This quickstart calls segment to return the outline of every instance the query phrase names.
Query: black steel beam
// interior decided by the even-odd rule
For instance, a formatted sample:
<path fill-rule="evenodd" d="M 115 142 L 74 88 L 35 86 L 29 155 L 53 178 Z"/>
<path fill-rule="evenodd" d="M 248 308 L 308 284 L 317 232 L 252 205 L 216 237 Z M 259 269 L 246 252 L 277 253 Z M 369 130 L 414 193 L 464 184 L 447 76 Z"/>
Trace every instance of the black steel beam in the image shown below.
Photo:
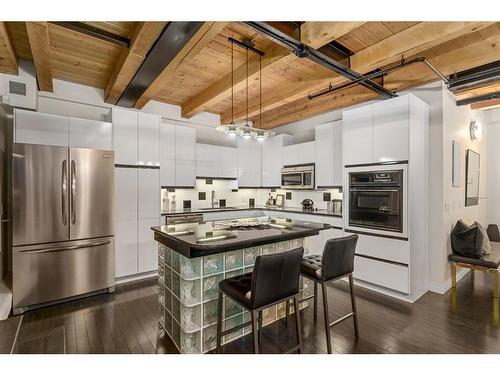
<path fill-rule="evenodd" d="M 300 58 L 307 58 L 351 80 L 352 81 L 364 78 L 362 74 L 356 72 L 321 52 L 304 44 L 297 40 L 269 25 L 264 22 L 246 22 L 244 23 L 275 42 L 290 50 Z M 375 92 L 384 97 L 389 98 L 397 96 L 397 94 L 372 81 L 363 79 L 359 81 L 359 84 Z"/>
<path fill-rule="evenodd" d="M 450 90 L 454 92 L 483 84 L 500 80 L 500 60 L 494 62 L 480 66 L 460 72 L 454 74 L 449 77 L 450 82 L 448 86 Z"/>
<path fill-rule="evenodd" d="M 457 102 L 455 103 L 459 106 L 467 105 L 494 99 L 500 99 L 500 92 L 493 92 L 495 93 L 491 93 L 478 96 L 464 99 L 455 101 Z"/>
<path fill-rule="evenodd" d="M 136 102 L 146 90 L 161 73 L 171 62 L 186 44 L 190 40 L 203 24 L 203 22 L 169 22 L 147 55 L 145 59 L 122 95 L 118 101 L 117 105 L 125 107 L 133 107 Z"/>
<path fill-rule="evenodd" d="M 130 39 L 126 37 L 109 32 L 93 26 L 87 24 L 83 22 L 50 22 L 59 26 L 90 36 L 103 40 L 116 44 L 120 45 L 127 48 L 130 46 Z"/>

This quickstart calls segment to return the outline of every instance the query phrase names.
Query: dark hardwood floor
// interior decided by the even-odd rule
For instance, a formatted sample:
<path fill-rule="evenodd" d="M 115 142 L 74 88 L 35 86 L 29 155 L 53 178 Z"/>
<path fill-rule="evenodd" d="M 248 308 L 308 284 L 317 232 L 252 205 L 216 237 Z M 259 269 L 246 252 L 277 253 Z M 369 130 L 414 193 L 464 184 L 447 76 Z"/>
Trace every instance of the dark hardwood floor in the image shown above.
<path fill-rule="evenodd" d="M 335 353 L 500 353 L 500 331 L 498 317 L 498 301 L 492 299 L 492 283 L 489 276 L 477 271 L 474 276 L 469 274 L 459 283 L 456 298 L 456 312 L 453 308 L 451 291 L 444 295 L 428 293 L 413 305 L 396 300 L 359 287 L 356 288 L 360 331 L 360 340 L 354 340 L 352 319 L 332 328 L 333 349 Z M 169 338 L 158 332 L 158 309 L 156 279 L 147 280 L 118 286 L 115 294 L 96 296 L 28 312 L 24 314 L 13 349 L 13 353 L 177 353 Z M 308 308 L 301 312 L 304 353 L 326 353 L 326 347 L 322 316 L 322 309 L 320 304 L 317 323 L 313 322 L 312 309 Z M 293 346 L 295 338 L 294 324 L 290 324 L 288 330 L 281 321 L 263 329 L 262 351 L 266 353 L 280 353 Z M 331 321 L 349 312 L 350 304 L 347 284 L 341 281 L 328 288 Z M 0 348 L 5 353 L 10 353 L 13 337 L 20 320 L 16 317 L 0 323 L 0 336 L 6 341 Z M 224 353 L 250 353 L 252 345 L 251 335 L 224 346 Z"/>

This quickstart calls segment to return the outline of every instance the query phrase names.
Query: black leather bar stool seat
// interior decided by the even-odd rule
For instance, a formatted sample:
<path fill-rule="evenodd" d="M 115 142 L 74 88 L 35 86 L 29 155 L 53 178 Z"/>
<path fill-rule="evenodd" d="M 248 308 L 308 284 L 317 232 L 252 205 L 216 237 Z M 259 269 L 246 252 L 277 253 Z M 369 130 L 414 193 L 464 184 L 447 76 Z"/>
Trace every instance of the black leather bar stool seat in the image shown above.
<path fill-rule="evenodd" d="M 322 256 L 316 255 L 306 256 L 302 261 L 300 275 L 314 281 L 314 296 L 305 299 L 314 298 L 314 320 L 317 320 L 317 302 L 318 296 L 317 285 L 321 283 L 322 289 L 325 326 L 328 353 L 332 353 L 330 330 L 331 327 L 351 317 L 353 318 L 354 324 L 355 338 L 359 337 L 357 313 L 353 285 L 354 258 L 356 245 L 358 238 L 357 234 L 346 237 L 331 239 L 326 242 Z M 345 277 L 349 277 L 352 312 L 342 317 L 331 323 L 329 321 L 326 283 Z"/>
<path fill-rule="evenodd" d="M 257 256 L 253 272 L 222 280 L 219 285 L 217 332 L 217 341 L 216 352 L 220 353 L 222 336 L 229 334 L 251 324 L 252 328 L 254 353 L 259 353 L 260 332 L 262 325 L 262 310 L 284 301 L 294 299 L 294 309 L 298 311 L 299 275 L 304 248 L 298 248 L 283 253 Z M 251 321 L 224 331 L 222 329 L 223 305 L 222 307 L 223 295 L 231 299 L 251 312 Z M 300 353 L 302 342 L 298 314 L 296 314 L 296 329 L 297 345 L 287 352 L 298 350 Z"/>

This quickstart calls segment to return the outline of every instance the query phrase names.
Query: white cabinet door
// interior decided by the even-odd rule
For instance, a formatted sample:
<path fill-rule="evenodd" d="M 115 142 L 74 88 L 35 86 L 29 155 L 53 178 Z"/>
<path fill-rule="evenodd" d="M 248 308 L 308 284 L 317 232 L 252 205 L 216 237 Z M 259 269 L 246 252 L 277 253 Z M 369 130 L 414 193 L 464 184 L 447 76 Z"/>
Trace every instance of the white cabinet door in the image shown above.
<path fill-rule="evenodd" d="M 176 126 L 175 135 L 175 160 L 187 160 L 196 161 L 196 133 L 194 129 L 186 126 Z"/>
<path fill-rule="evenodd" d="M 160 162 L 160 154 L 159 150 L 160 144 L 160 135 L 159 128 L 160 120 L 159 116 L 146 113 L 139 113 L 138 130 L 138 164 L 143 165 L 158 166 Z"/>
<path fill-rule="evenodd" d="M 218 152 L 218 146 L 203 144 L 196 144 L 196 176 L 201 177 L 219 177 Z"/>
<path fill-rule="evenodd" d="M 69 147 L 84 148 L 107 150 L 112 150 L 112 124 L 108 122 L 97 121 L 77 118 L 69 118 Z"/>
<path fill-rule="evenodd" d="M 409 103 L 408 96 L 406 95 L 377 103 L 373 105 L 373 161 L 375 162 L 408 160 L 409 144 Z"/>
<path fill-rule="evenodd" d="M 151 227 L 159 225 L 159 218 L 154 219 L 147 219 L 139 220 L 137 224 L 137 230 L 138 236 L 137 247 L 138 271 L 139 273 L 151 271 L 159 269 L 157 261 L 158 257 L 158 247 L 157 243 L 154 239 L 153 230 L 152 232 Z"/>
<path fill-rule="evenodd" d="M 138 269 L 137 258 L 137 219 L 133 220 L 117 221 L 115 239 L 115 273 L 116 277 L 121 277 L 136 274 Z"/>
<path fill-rule="evenodd" d="M 158 218 L 160 214 L 160 173 L 159 169 L 138 169 L 138 219 L 147 219 Z"/>
<path fill-rule="evenodd" d="M 161 123 L 160 126 L 160 161 L 167 160 L 175 160 L 175 156 L 176 154 L 175 150 L 176 142 L 176 126 L 171 124 Z"/>
<path fill-rule="evenodd" d="M 237 148 L 218 146 L 217 149 L 217 153 L 218 173 L 219 177 L 230 178 L 237 178 L 238 172 L 238 153 Z"/>
<path fill-rule="evenodd" d="M 48 145 L 59 146 L 68 146 L 68 118 L 66 117 L 30 111 L 15 109 L 15 117 L 14 142 L 19 143 L 24 143 Z"/>
<path fill-rule="evenodd" d="M 334 154 L 333 129 L 333 125 L 330 123 L 315 126 L 315 149 L 316 153 L 315 168 L 315 178 L 316 186 L 319 187 L 333 186 L 334 174 L 333 167 Z"/>
<path fill-rule="evenodd" d="M 182 187 L 194 187 L 196 180 L 196 164 L 194 160 L 175 160 L 175 186 Z"/>
<path fill-rule="evenodd" d="M 333 123 L 333 179 L 332 186 L 343 186 L 343 167 L 342 136 L 342 122 L 338 121 Z"/>
<path fill-rule="evenodd" d="M 138 144 L 137 140 L 138 134 L 138 112 L 114 107 L 112 114 L 114 138 L 115 164 L 136 165 L 138 160 Z"/>
<path fill-rule="evenodd" d="M 250 139 L 246 139 L 238 139 L 238 185 L 244 187 L 261 187 L 261 145 L 258 140 Z"/>
<path fill-rule="evenodd" d="M 283 140 L 281 136 L 276 136 L 264 141 L 262 145 L 262 187 L 277 187 L 281 186 L 281 169 L 283 166 Z"/>
<path fill-rule="evenodd" d="M 174 159 L 170 159 L 172 160 L 162 160 L 160 170 L 160 183 L 162 187 L 167 187 L 165 186 L 171 187 L 175 186 L 176 182 L 175 180 L 176 176 L 176 163 Z"/>
<path fill-rule="evenodd" d="M 134 168 L 115 168 L 115 186 L 116 208 L 116 221 L 132 220 L 136 220 L 138 216 L 137 205 L 138 190 L 137 189 L 137 174 L 138 170 Z"/>
<path fill-rule="evenodd" d="M 312 142 L 308 142 L 287 146 L 285 146 L 283 152 L 284 165 L 292 165 L 303 164 L 314 163 L 316 158 L 315 147 L 315 141 L 310 141 Z"/>
<path fill-rule="evenodd" d="M 342 145 L 344 165 L 348 165 L 370 163 L 373 161 L 373 110 L 371 105 L 364 106 L 343 112 L 342 117 L 342 134 L 343 140 Z"/>

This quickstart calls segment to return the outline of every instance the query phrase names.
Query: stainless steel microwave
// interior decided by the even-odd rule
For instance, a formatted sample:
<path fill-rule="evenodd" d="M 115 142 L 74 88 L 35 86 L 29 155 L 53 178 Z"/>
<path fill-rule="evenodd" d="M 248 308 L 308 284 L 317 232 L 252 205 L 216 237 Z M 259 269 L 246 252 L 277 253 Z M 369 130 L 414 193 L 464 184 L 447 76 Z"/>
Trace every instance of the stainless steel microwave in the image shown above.
<path fill-rule="evenodd" d="M 307 164 L 305 165 L 285 166 L 281 171 L 281 189 L 302 189 L 306 190 L 315 188 L 315 164 Z"/>

